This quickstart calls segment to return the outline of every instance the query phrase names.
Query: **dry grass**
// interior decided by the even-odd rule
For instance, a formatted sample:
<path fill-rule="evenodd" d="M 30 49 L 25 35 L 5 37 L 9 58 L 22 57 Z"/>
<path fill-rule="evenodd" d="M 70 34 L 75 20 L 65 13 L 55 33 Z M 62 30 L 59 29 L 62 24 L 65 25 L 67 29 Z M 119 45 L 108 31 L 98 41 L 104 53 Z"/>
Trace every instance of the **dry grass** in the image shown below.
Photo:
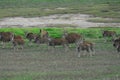
<path fill-rule="evenodd" d="M 78 58 L 74 47 L 71 47 L 69 51 L 67 52 L 66 53 L 62 47 L 57 47 L 55 50 L 55 52 L 50 51 L 52 50 L 47 50 L 46 46 L 42 45 L 40 46 L 34 45 L 30 47 L 29 47 L 26 45 L 23 51 L 16 51 L 14 54 L 14 51 L 8 46 L 7 48 L 3 49 L 0 47 L 0 80 L 115 80 L 120 79 L 120 57 L 118 59 L 118 56 L 114 48 L 112 47 L 111 42 L 106 43 L 102 43 L 102 41 L 96 41 L 96 46 L 95 51 L 96 49 L 96 55 L 92 57 L 87 56 L 82 56 L 79 58 Z"/>

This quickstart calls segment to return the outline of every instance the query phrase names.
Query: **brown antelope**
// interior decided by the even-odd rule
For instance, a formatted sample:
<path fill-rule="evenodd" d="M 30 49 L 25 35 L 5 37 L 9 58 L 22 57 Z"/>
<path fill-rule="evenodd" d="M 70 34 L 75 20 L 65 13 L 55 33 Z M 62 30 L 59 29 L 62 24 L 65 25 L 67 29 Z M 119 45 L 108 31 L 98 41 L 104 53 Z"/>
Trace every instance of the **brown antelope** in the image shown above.
<path fill-rule="evenodd" d="M 107 39 L 105 39 L 105 38 L 110 37 L 112 37 L 114 39 L 116 36 L 116 32 L 114 31 L 113 31 L 106 30 L 102 31 L 102 36 L 104 37 L 105 41 L 106 43 Z"/>
<path fill-rule="evenodd" d="M 34 41 L 34 43 L 43 44 L 44 43 L 48 43 L 48 38 L 45 37 L 41 38 L 41 36 L 37 36 Z"/>
<path fill-rule="evenodd" d="M 31 32 L 30 33 L 26 33 L 26 38 L 30 41 L 34 40 L 37 36 L 38 35 Z"/>
<path fill-rule="evenodd" d="M 49 41 L 48 44 L 49 46 L 53 46 L 55 49 L 55 46 L 60 45 L 62 45 L 65 49 L 65 51 L 68 51 L 68 41 L 64 38 L 49 38 L 48 41 Z"/>
<path fill-rule="evenodd" d="M 48 38 L 48 36 L 49 36 L 47 31 L 42 29 L 40 29 L 40 32 L 41 38 Z"/>
<path fill-rule="evenodd" d="M 18 46 L 21 46 L 21 49 L 23 49 L 24 43 L 25 43 L 23 38 L 20 36 L 14 36 L 13 38 L 12 36 L 12 41 L 14 49 L 14 52 L 17 48 L 18 51 Z"/>
<path fill-rule="evenodd" d="M 78 41 L 83 39 L 82 35 L 81 35 L 77 33 L 70 33 L 64 32 L 63 36 L 65 36 L 65 38 L 68 42 L 69 43 L 75 43 L 76 46 Z"/>
<path fill-rule="evenodd" d="M 120 52 L 120 38 L 118 38 L 113 41 L 113 45 L 117 50 L 117 52 Z"/>
<path fill-rule="evenodd" d="M 91 54 L 89 55 L 91 56 L 96 53 L 94 52 L 93 47 L 94 46 L 92 42 L 87 41 L 83 40 L 82 40 L 78 42 L 80 43 L 77 44 L 77 49 L 78 57 L 82 56 L 81 55 L 81 51 L 85 51 Z"/>
<path fill-rule="evenodd" d="M 26 38 L 29 40 L 30 44 L 29 43 L 30 47 L 32 45 L 32 41 L 34 41 L 38 35 L 31 32 L 27 33 L 26 34 Z"/>
<path fill-rule="evenodd" d="M 10 42 L 11 41 L 14 34 L 11 32 L 0 32 L 0 41 L 4 42 L 3 43 L 2 49 L 3 48 L 5 48 L 5 44 L 6 42 Z"/>

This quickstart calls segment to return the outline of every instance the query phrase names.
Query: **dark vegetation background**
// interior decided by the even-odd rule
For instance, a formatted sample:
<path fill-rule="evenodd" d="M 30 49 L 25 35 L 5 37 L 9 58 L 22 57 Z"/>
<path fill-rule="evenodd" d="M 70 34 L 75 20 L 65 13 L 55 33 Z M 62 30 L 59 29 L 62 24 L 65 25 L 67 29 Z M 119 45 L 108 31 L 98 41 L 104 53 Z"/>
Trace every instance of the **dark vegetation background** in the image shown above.
<path fill-rule="evenodd" d="M 91 14 L 95 16 L 107 17 L 116 18 L 120 18 L 119 13 L 120 15 L 120 0 L 0 0 L 0 18 L 6 17 L 17 16 L 23 16 L 25 17 L 40 16 L 53 14 L 68 13 L 80 13 L 78 12 L 82 13 Z M 55 9 L 57 8 L 67 8 L 65 9 Z M 45 10 L 48 9 L 50 10 Z"/>

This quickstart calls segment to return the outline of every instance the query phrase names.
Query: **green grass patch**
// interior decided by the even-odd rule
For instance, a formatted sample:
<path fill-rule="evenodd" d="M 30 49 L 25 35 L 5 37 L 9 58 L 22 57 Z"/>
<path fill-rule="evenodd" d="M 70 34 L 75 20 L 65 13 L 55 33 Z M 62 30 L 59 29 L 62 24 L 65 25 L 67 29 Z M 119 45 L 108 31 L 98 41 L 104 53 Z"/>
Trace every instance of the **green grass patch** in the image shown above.
<path fill-rule="evenodd" d="M 116 52 L 116 49 L 113 47 L 111 42 L 103 42 L 102 40 L 103 38 L 98 37 L 101 36 L 101 30 L 114 30 L 118 33 L 120 33 L 120 28 L 106 27 L 102 28 L 84 28 L 86 29 L 80 28 L 64 28 L 64 29 L 70 33 L 73 32 L 84 34 L 87 39 L 89 38 L 89 40 L 94 40 L 95 44 L 95 49 L 96 53 L 95 56 L 91 57 L 85 55 L 78 58 L 77 55 L 75 51 L 75 44 L 72 48 L 71 46 L 69 52 L 64 52 L 64 51 L 63 47 L 56 47 L 55 52 L 56 53 L 51 52 L 51 48 L 50 50 L 47 50 L 47 46 L 45 45 L 40 45 L 39 47 L 34 44 L 31 46 L 25 45 L 24 49 L 19 51 L 14 52 L 8 44 L 11 44 L 9 43 L 7 44 L 8 48 L 7 46 L 4 50 L 0 44 L 0 57 L 1 55 L 0 61 L 1 67 L 0 80 L 119 80 L 120 78 L 120 70 L 119 59 Z M 20 33 L 24 33 L 26 31 L 30 32 L 39 33 L 39 29 L 42 29 L 40 28 L 0 28 L 0 32 L 3 31 L 11 31 L 17 34 L 18 35 L 23 35 Z M 58 28 L 55 27 L 51 28 L 42 28 L 48 31 L 50 35 L 53 35 L 53 37 L 60 36 L 64 30 L 63 29 L 63 28 Z"/>
<path fill-rule="evenodd" d="M 55 79 L 60 80 L 70 80 L 81 79 L 90 80 L 94 80 L 109 79 L 119 79 L 119 76 L 120 74 L 117 70 L 119 66 L 118 67 L 117 66 L 113 67 L 109 67 L 112 68 L 111 71 L 111 72 L 107 70 L 105 69 L 107 68 L 103 68 L 106 70 L 104 72 L 102 68 L 102 71 L 98 70 L 92 71 L 94 70 L 82 70 L 74 71 L 76 70 L 72 71 L 62 71 L 58 72 L 60 71 L 45 72 L 26 72 L 22 74 L 20 73 L 13 74 L 15 73 L 8 74 L 10 73 L 5 73 L 3 74 L 7 76 L 5 77 L 0 79 L 1 80 L 47 80 L 45 79 L 50 80 L 57 80 Z"/>
<path fill-rule="evenodd" d="M 54 27 L 50 28 L 39 28 L 35 27 L 37 28 L 0 28 L 0 32 L 9 32 L 9 31 L 14 33 L 16 35 L 20 35 L 24 37 L 26 32 L 32 32 L 36 34 L 39 34 L 39 30 L 42 29 L 46 30 L 47 31 L 48 31 L 50 37 L 58 38 L 62 36 L 64 32 L 64 30 L 68 32 L 69 33 L 75 33 L 82 34 L 84 37 L 89 38 L 101 38 L 102 37 L 101 30 L 113 30 L 117 32 L 117 34 L 120 34 L 120 28 L 105 27 L 103 28 L 58 28 Z"/>

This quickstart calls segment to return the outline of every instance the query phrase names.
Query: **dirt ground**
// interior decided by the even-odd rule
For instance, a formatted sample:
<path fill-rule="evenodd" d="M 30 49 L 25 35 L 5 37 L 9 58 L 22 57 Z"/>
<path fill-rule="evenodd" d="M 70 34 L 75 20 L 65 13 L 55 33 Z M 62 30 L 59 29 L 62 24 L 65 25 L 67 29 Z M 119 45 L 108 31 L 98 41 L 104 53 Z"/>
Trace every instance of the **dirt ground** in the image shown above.
<path fill-rule="evenodd" d="M 104 23 L 90 22 L 86 21 L 89 19 L 96 18 L 90 15 L 82 14 L 56 14 L 54 15 L 39 17 L 28 18 L 20 17 L 11 17 L 0 19 L 0 27 L 45 27 L 53 25 L 67 25 L 67 27 L 71 26 L 84 28 L 91 27 L 103 27 L 105 26 L 114 27 L 112 26 L 116 27 L 120 27 L 120 23 Z"/>
<path fill-rule="evenodd" d="M 96 54 L 94 56 L 90 57 L 88 53 L 86 55 L 82 55 L 80 58 L 78 57 L 74 46 L 69 48 L 69 52 L 65 52 L 63 48 L 58 46 L 58 47 L 55 48 L 54 53 L 51 49 L 51 47 L 48 51 L 45 45 L 36 46 L 35 44 L 31 46 L 25 45 L 24 50 L 20 50 L 15 52 L 8 46 L 4 49 L 3 50 L 0 45 L 0 49 L 0 80 L 120 80 L 120 58 L 114 47 L 112 46 L 111 42 L 103 43 L 98 41 L 95 45 L 95 50 Z"/>

